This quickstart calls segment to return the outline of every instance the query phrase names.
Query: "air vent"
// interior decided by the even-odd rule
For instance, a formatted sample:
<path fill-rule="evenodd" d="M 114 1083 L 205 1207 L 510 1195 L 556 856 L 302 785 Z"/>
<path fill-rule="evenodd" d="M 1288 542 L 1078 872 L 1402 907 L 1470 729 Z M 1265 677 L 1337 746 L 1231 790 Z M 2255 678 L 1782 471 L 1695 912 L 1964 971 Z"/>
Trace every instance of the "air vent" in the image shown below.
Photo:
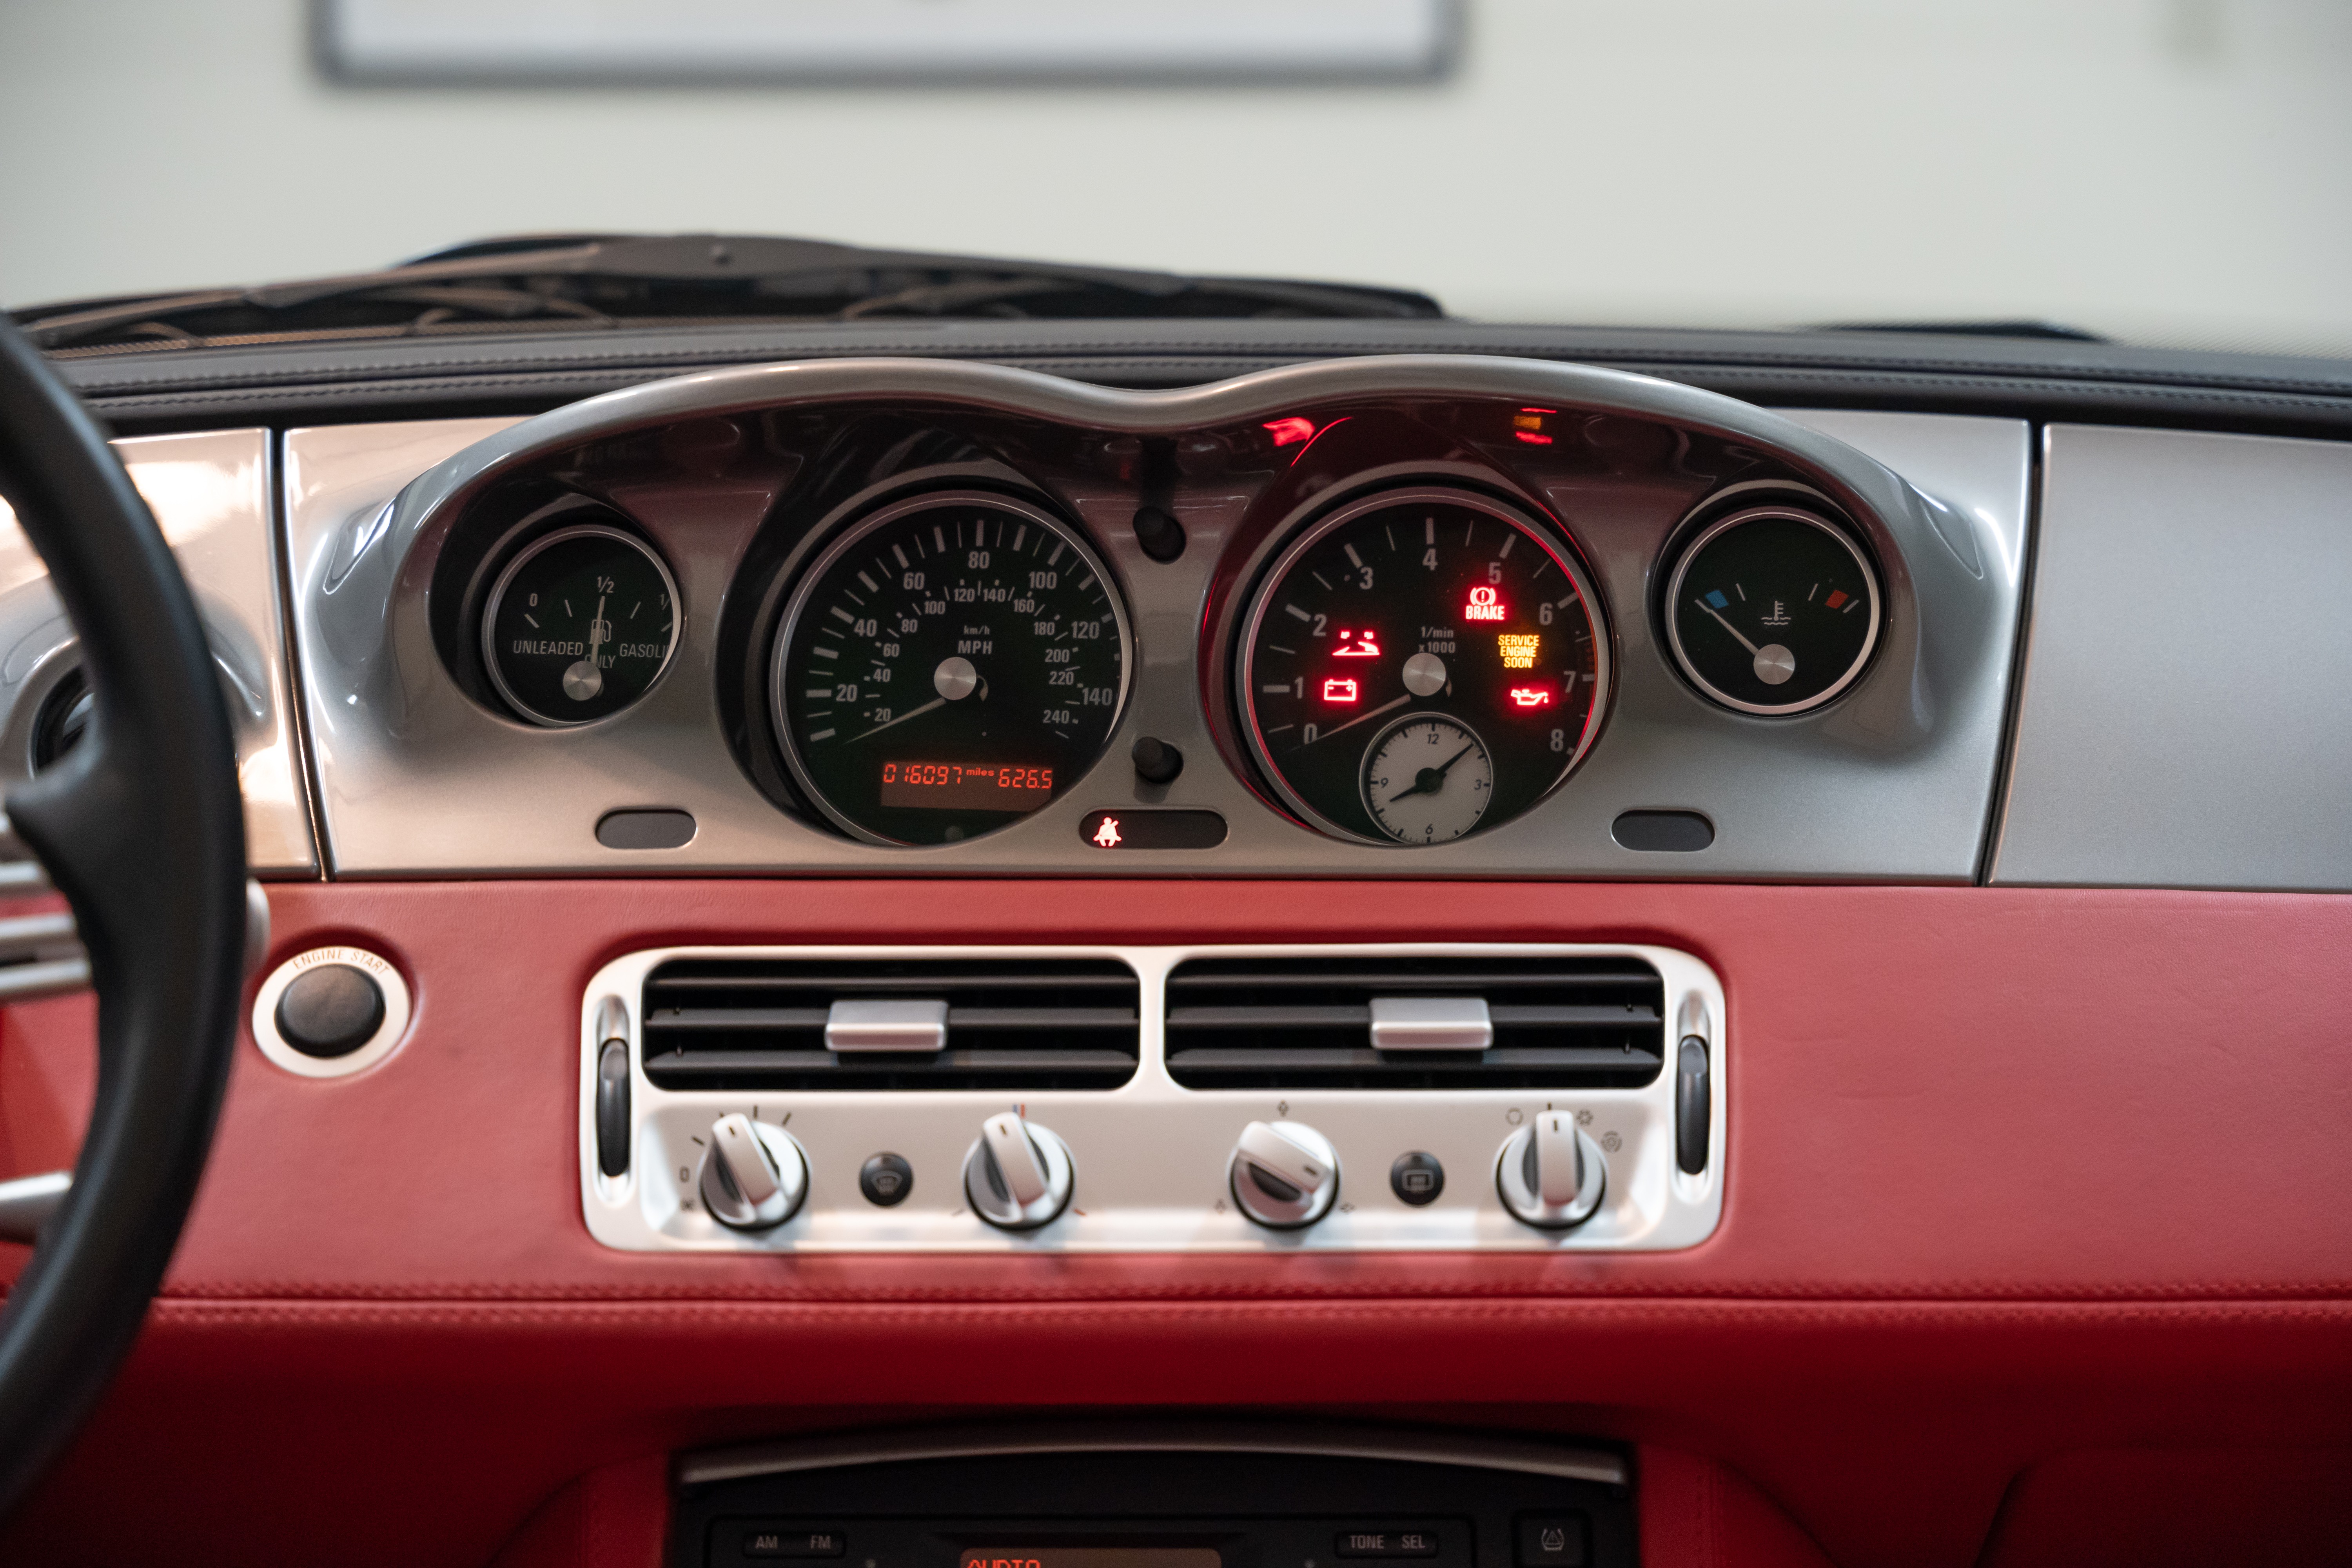
<path fill-rule="evenodd" d="M 696 958 L 665 963 L 647 977 L 643 991 L 645 1068 L 661 1089 L 814 1090 L 1108 1089 L 1126 1082 L 1135 1072 L 1139 1050 L 1139 982 L 1127 966 L 1108 960 L 803 960 L 771 958 Z"/>
<path fill-rule="evenodd" d="M 1200 960 L 1177 966 L 1168 980 L 1167 1066 L 1177 1083 L 1194 1089 L 1286 1088 L 1435 1089 L 1641 1087 L 1655 1079 L 1664 1062 L 1664 984 L 1655 969 L 1633 958 L 1319 958 Z"/>

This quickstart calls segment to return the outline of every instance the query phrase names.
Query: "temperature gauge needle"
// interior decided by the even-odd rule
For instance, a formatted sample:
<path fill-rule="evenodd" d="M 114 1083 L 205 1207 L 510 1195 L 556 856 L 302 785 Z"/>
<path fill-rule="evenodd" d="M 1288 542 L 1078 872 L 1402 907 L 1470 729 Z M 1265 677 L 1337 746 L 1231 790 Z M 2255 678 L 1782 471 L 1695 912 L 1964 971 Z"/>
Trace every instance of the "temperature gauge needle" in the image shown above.
<path fill-rule="evenodd" d="M 1727 619 L 1704 599 L 1696 601 L 1698 606 L 1714 618 L 1752 656 L 1759 655 L 1762 649 L 1741 633 Z"/>

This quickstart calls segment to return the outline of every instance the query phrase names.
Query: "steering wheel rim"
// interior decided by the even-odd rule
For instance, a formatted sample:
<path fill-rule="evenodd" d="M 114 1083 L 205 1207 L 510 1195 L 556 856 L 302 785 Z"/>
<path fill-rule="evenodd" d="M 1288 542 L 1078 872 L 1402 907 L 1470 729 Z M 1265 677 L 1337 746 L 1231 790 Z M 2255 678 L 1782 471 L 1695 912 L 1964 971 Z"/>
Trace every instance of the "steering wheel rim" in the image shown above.
<path fill-rule="evenodd" d="M 244 827 L 232 733 L 194 601 L 154 520 L 93 417 L 13 324 L 0 317 L 0 480 L 75 626 L 95 701 L 91 723 L 72 753 L 6 798 L 9 822 L 73 909 L 99 1000 L 96 1100 L 68 1192 L 0 1310 L 0 1514 L 9 1510 L 83 1423 L 129 1352 L 179 1237 L 206 1158 L 231 1059 L 242 984 L 246 917 Z"/>

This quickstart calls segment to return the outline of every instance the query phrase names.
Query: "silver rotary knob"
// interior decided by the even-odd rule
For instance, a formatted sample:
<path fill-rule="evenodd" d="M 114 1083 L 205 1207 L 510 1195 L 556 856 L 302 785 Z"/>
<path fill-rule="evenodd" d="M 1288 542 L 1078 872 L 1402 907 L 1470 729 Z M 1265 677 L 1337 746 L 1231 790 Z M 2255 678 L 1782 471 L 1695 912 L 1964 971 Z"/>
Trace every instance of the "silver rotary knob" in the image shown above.
<path fill-rule="evenodd" d="M 989 1118 L 964 1161 L 963 1180 L 967 1199 L 979 1217 L 1000 1229 L 1022 1231 L 1041 1227 L 1059 1216 L 1070 1204 L 1074 1184 L 1074 1163 L 1066 1144 L 1048 1129 L 1009 1112 Z"/>
<path fill-rule="evenodd" d="M 1593 1140 L 1576 1126 L 1573 1113 L 1549 1110 L 1540 1113 L 1505 1141 L 1497 1160 L 1496 1183 L 1503 1204 L 1518 1220 L 1541 1229 L 1568 1229 L 1583 1223 L 1598 1211 L 1606 1189 L 1606 1157 Z"/>
<path fill-rule="evenodd" d="M 808 1163 L 799 1142 L 782 1129 L 735 1112 L 719 1119 L 712 1127 L 698 1184 L 702 1204 L 714 1219 L 733 1229 L 751 1231 L 770 1230 L 793 1217 L 805 1199 L 808 1184 Z"/>
<path fill-rule="evenodd" d="M 1337 1198 L 1340 1175 L 1338 1156 L 1330 1142 L 1315 1129 L 1300 1122 L 1286 1121 L 1252 1121 L 1243 1130 L 1229 1164 L 1229 1184 L 1236 1205 L 1252 1220 L 1269 1228 L 1295 1229 L 1312 1225 L 1328 1214 Z"/>

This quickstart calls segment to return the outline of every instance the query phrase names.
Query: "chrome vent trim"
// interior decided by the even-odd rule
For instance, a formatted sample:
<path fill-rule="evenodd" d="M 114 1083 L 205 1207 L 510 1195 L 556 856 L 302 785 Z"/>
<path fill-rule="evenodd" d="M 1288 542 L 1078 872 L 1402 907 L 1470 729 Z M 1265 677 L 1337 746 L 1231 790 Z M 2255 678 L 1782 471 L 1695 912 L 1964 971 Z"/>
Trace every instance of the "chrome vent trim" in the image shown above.
<path fill-rule="evenodd" d="M 1636 1089 L 1655 1080 L 1666 1058 L 1664 984 L 1656 968 L 1633 957 L 1301 957 L 1200 958 L 1176 966 L 1167 979 L 1167 1070 L 1175 1082 L 1189 1089 Z M 1465 1028 L 1482 1012 L 1490 1027 L 1489 1044 L 1480 1050 L 1426 1028 L 1422 1049 L 1380 1048 L 1401 1034 L 1399 1015 L 1425 1015 L 1433 1022 L 1449 1016 L 1448 1003 Z"/>
<path fill-rule="evenodd" d="M 799 959 L 778 957 L 692 957 L 671 960 L 648 973 L 642 991 L 643 1068 L 651 1083 L 667 1089 L 794 1090 L 1114 1089 L 1132 1079 L 1140 1058 L 1139 981 L 1131 967 L 1108 959 Z M 918 1016 L 940 1021 L 937 1029 L 911 1026 Z M 861 1018 L 869 1026 L 864 1039 L 855 1037 Z"/>

